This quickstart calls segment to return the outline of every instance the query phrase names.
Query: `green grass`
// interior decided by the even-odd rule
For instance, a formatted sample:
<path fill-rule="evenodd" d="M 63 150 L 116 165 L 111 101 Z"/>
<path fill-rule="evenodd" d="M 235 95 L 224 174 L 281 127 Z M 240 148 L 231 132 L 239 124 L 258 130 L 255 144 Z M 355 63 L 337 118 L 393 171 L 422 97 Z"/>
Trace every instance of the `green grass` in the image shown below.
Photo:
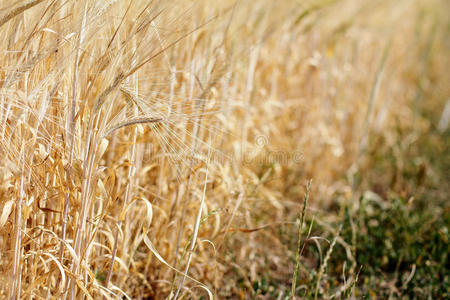
<path fill-rule="evenodd" d="M 342 216 L 329 223 L 323 222 L 314 222 L 310 236 L 320 236 L 332 241 L 337 227 L 342 226 L 339 238 L 331 253 L 319 285 L 317 299 L 329 298 L 334 295 L 339 299 L 348 299 L 353 296 L 357 299 L 427 299 L 447 299 L 450 295 L 450 284 L 448 256 L 449 249 L 450 207 L 438 208 L 424 204 L 425 199 L 414 202 L 398 197 L 381 202 L 370 198 L 361 197 L 358 210 L 352 210 L 344 206 Z M 327 242 L 320 241 L 322 258 L 316 245 L 310 238 L 301 259 L 300 273 L 297 280 L 296 296 L 301 298 L 314 299 L 320 266 L 330 246 Z M 262 276 L 252 283 L 253 297 L 278 297 L 281 293 L 283 300 L 289 296 L 289 278 L 284 282 L 269 276 L 270 272 L 264 271 Z M 291 249 L 295 249 L 295 231 L 292 229 L 287 231 L 279 230 L 279 236 Z M 293 251 L 290 260 L 295 265 L 295 256 Z M 306 223 L 307 229 L 311 224 L 310 216 Z M 347 281 L 347 289 L 341 290 Z M 349 258 L 349 250 L 353 259 Z"/>

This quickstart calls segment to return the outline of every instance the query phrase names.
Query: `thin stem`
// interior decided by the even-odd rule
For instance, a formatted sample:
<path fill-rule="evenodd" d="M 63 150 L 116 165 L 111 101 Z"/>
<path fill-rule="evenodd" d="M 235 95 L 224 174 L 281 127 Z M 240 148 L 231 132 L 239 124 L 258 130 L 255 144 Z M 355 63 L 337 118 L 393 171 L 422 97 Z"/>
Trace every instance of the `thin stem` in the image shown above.
<path fill-rule="evenodd" d="M 291 287 L 291 292 L 290 299 L 294 299 L 295 295 L 296 283 L 298 277 L 301 251 L 302 237 L 304 222 L 304 218 L 306 214 L 307 201 L 308 201 L 312 179 L 310 179 L 308 183 L 304 198 L 303 204 L 303 208 L 300 216 L 300 220 L 298 234 L 298 239 L 296 255 L 296 264 L 295 266 L 293 279 Z"/>

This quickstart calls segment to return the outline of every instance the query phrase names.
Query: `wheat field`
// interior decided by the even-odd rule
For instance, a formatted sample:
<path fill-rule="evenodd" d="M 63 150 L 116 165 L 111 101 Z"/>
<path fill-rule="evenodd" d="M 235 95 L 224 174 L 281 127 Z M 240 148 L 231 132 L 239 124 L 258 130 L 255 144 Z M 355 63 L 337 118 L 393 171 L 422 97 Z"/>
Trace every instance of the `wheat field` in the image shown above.
<path fill-rule="evenodd" d="M 447 254 L 449 239 L 449 217 L 448 194 L 450 94 L 450 2 L 443 0 L 265 0 L 181 1 L 105 0 L 0 0 L 0 299 L 443 299 L 450 297 Z"/>

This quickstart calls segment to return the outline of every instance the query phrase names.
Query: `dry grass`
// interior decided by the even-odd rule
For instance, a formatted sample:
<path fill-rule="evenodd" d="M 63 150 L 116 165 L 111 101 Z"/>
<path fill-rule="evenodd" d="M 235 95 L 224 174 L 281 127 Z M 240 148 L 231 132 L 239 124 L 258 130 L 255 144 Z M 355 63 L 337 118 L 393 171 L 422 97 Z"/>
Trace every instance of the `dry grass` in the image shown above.
<path fill-rule="evenodd" d="M 448 20 L 450 8 L 446 0 L 383 1 L 157 1 L 76 1 L 0 1 L 0 179 L 0 298 L 11 299 L 188 298 L 193 297 L 246 298 L 256 294 L 251 284 L 265 274 L 287 283 L 285 291 L 280 288 L 279 299 L 289 294 L 295 264 L 289 259 L 296 254 L 275 234 L 280 226 L 299 227 L 292 221 L 299 213 L 307 179 L 314 178 L 308 207 L 320 217 L 333 196 L 339 193 L 345 203 L 351 203 L 373 183 L 366 181 L 376 162 L 368 146 L 371 141 L 381 141 L 378 147 L 395 149 L 400 144 L 410 145 L 440 121 L 424 118 L 422 107 L 442 111 L 450 94 Z M 415 191 L 398 175 L 393 183 L 382 177 L 378 182 L 408 197 Z M 334 244 L 345 245 L 335 228 L 334 239 L 319 273 L 322 278 Z M 358 277 L 356 264 L 349 272 L 348 285 Z M 408 130 L 407 140 L 398 140 L 397 131 Z M 324 288 L 318 279 L 315 294 Z M 399 168 L 406 163 L 396 156 Z"/>

